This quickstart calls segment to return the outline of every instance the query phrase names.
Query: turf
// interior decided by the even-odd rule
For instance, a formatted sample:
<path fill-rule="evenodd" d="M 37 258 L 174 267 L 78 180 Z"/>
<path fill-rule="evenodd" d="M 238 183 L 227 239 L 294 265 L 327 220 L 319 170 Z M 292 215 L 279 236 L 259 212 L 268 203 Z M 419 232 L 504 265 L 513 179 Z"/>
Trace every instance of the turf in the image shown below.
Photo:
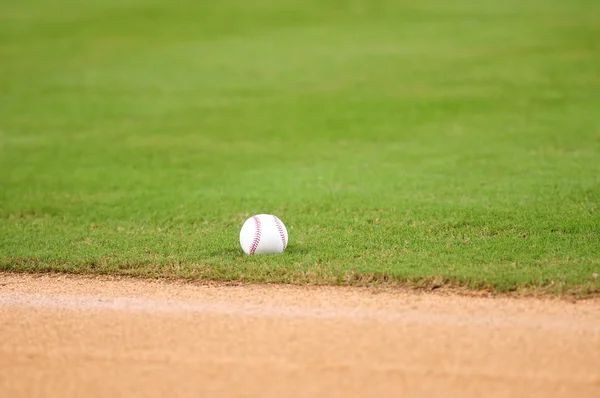
<path fill-rule="evenodd" d="M 25 0 L 0 3 L 0 270 L 86 272 L 264 282 L 356 284 L 387 283 L 433 287 L 447 285 L 499 291 L 529 290 L 571 294 L 600 293 L 600 98 L 600 3 L 596 1 L 362 0 L 253 0 L 208 1 L 106 0 L 98 2 Z M 289 229 L 291 246 L 281 256 L 244 256 L 237 237 L 246 217 L 263 212 L 279 215 Z"/>

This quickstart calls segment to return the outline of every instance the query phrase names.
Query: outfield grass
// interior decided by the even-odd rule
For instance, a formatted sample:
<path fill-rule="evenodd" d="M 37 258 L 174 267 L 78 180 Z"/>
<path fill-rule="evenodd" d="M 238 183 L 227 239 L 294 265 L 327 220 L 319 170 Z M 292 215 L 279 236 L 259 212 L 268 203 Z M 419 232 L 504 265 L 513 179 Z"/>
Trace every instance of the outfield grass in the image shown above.
<path fill-rule="evenodd" d="M 552 0 L 456 1 L 336 0 L 246 0 L 212 1 L 105 0 L 97 2 L 25 0 L 0 2 L 0 269 L 12 271 L 63 271 L 301 283 L 388 283 L 427 286 L 451 285 L 507 291 L 524 289 L 572 294 L 600 293 L 600 250 L 600 2 Z M 288 226 L 291 244 L 283 255 L 248 257 L 239 249 L 238 232 L 247 216 L 263 212 L 277 214 Z"/>

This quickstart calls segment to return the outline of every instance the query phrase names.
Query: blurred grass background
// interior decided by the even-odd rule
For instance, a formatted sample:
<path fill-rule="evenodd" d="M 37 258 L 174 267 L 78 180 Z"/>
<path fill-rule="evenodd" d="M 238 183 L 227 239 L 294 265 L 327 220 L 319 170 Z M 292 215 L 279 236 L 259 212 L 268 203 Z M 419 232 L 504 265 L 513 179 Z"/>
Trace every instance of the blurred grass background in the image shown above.
<path fill-rule="evenodd" d="M 0 269 L 15 271 L 62 271 L 300 283 L 385 283 L 433 287 L 447 285 L 503 291 L 520 289 L 575 294 L 600 292 L 600 29 L 600 3 L 593 1 L 474 1 L 311 0 L 195 1 L 111 0 L 99 2 L 25 0 L 0 3 Z M 278 214 L 290 231 L 290 247 L 282 256 L 246 257 L 239 248 L 238 230 L 249 215 L 262 212 Z"/>

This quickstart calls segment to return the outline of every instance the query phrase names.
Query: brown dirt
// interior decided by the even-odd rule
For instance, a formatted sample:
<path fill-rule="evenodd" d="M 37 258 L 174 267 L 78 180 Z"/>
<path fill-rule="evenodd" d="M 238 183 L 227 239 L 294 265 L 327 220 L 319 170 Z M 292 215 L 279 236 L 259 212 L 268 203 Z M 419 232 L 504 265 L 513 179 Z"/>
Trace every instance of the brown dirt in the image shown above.
<path fill-rule="evenodd" d="M 384 397 L 388 396 L 473 397 L 600 397 L 600 301 L 596 299 L 573 303 L 554 299 L 478 298 L 350 288 L 200 285 L 103 277 L 0 275 L 0 396 L 5 397 L 195 397 L 199 396 L 324 397 Z"/>

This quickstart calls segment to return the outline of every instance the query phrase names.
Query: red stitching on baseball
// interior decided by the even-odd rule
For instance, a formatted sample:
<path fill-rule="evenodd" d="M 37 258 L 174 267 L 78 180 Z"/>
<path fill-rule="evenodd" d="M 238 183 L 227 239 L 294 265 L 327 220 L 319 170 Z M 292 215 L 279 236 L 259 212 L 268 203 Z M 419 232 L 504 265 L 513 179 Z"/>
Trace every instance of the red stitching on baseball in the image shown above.
<path fill-rule="evenodd" d="M 279 232 L 280 236 L 282 240 L 283 246 L 283 250 L 287 249 L 286 248 L 287 244 L 284 231 L 280 221 L 276 216 L 273 216 L 275 222 Z"/>
<path fill-rule="evenodd" d="M 255 222 L 255 234 L 250 249 L 250 254 L 254 254 L 260 242 L 261 234 L 261 224 L 260 219 L 256 216 L 253 217 L 253 218 Z"/>

